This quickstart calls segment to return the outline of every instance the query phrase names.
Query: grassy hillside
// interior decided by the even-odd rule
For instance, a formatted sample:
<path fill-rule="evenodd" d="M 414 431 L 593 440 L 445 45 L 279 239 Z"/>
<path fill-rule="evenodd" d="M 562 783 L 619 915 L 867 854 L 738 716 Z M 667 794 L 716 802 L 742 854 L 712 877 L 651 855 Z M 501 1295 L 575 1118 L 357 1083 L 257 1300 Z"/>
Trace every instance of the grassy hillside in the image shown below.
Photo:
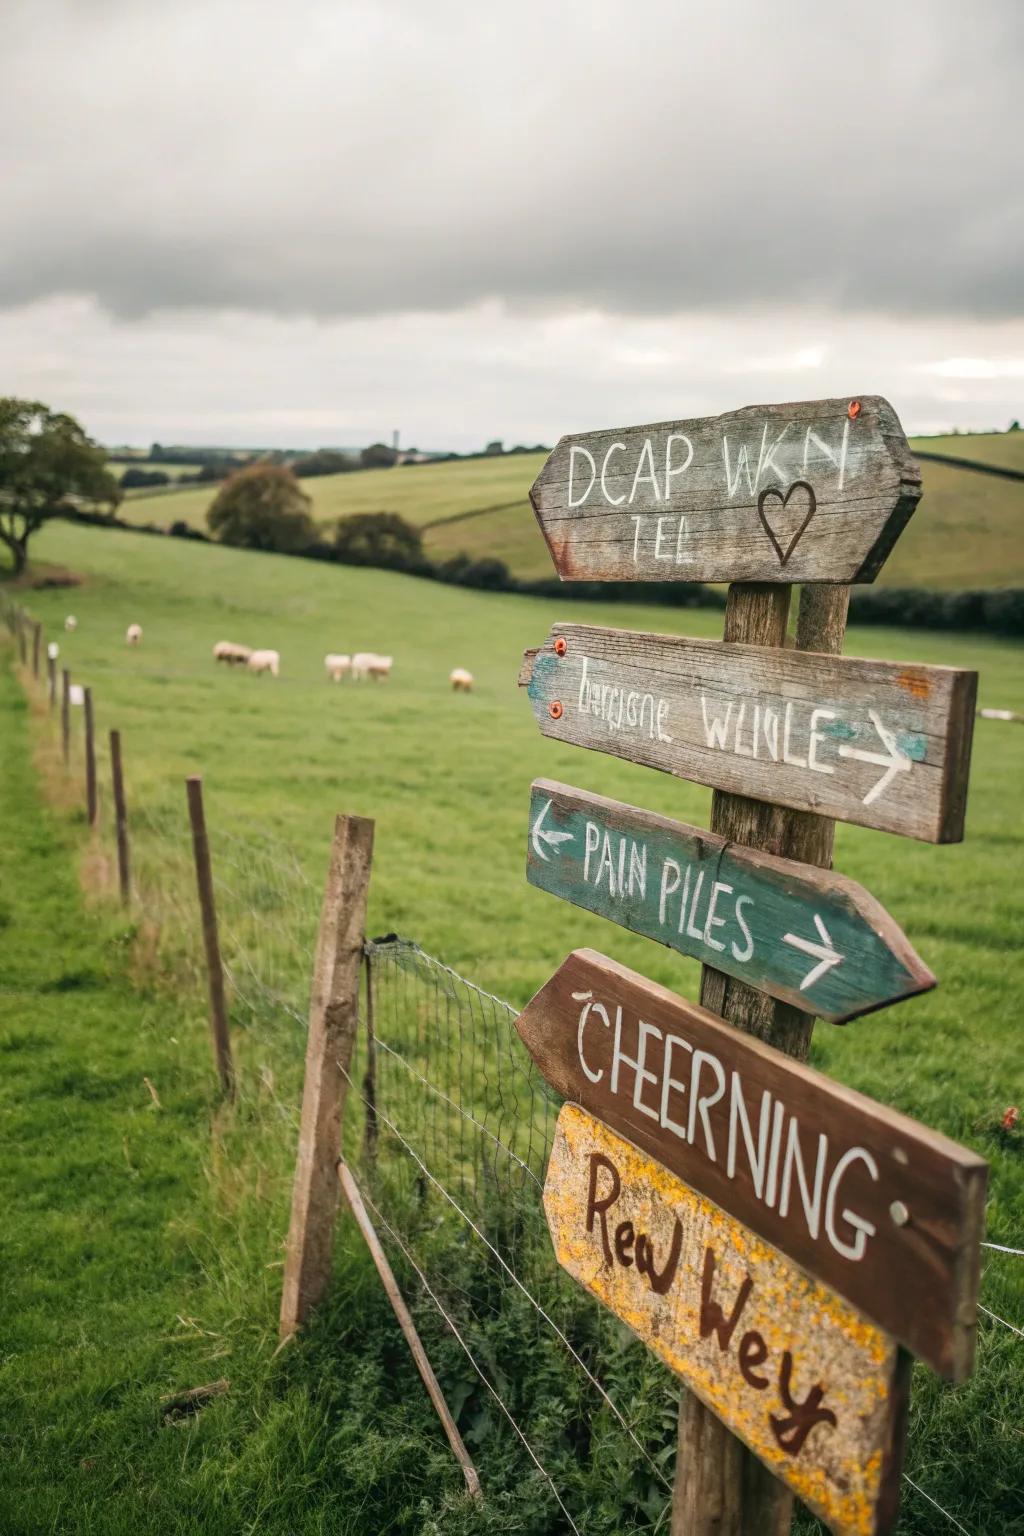
<path fill-rule="evenodd" d="M 542 740 L 515 682 L 521 650 L 540 641 L 562 609 L 558 602 L 490 596 L 391 575 L 51 524 L 39 539 L 38 556 L 82 572 L 86 583 L 74 592 L 33 591 L 27 604 L 52 632 L 72 604 L 80 627 L 61 639 L 63 664 L 94 689 L 98 729 L 122 728 L 140 882 L 188 883 L 189 870 L 166 863 L 166 840 L 184 838 L 183 776 L 203 771 L 211 825 L 244 849 L 266 835 L 303 870 L 310 892 L 291 962 L 302 972 L 335 811 L 351 809 L 378 820 L 369 931 L 398 930 L 517 1005 L 525 1001 L 572 948 L 589 943 L 692 997 L 698 974 L 692 963 L 528 887 L 523 872 L 529 782 L 542 773 L 703 825 L 709 814 L 707 791 L 622 762 Z M 1024 729 L 979 721 L 965 843 L 941 849 L 854 828 L 838 828 L 835 866 L 861 881 L 889 908 L 941 980 L 935 992 L 843 1029 L 817 1028 L 813 1060 L 827 1072 L 977 1147 L 992 1161 L 989 1237 L 1018 1247 L 1024 1226 L 1024 1167 L 1018 1143 L 997 1128 L 1005 1106 L 1019 1098 L 1019 998 L 1024 981 L 1018 868 L 1024 840 Z M 1013 1385 L 1018 1340 L 998 1324 L 984 1319 L 976 1379 L 961 1389 L 942 1388 L 924 1369 L 916 1372 L 909 1473 L 974 1531 L 1024 1532 L 1024 1513 L 1011 1490 L 1021 1422 Z M 981 703 L 1024 710 L 1021 649 L 979 639 L 870 630 L 850 633 L 847 652 L 979 667 Z M 265 1148 L 235 1176 L 240 1207 L 252 1177 L 268 1231 L 285 1229 L 292 1131 L 284 1126 L 277 1160 Z M 395 654 L 394 676 L 385 686 L 332 686 L 323 679 L 323 653 L 367 647 Z M 711 635 L 720 633 L 720 614 L 593 606 L 590 621 Z M 279 681 L 216 669 L 209 649 L 223 637 L 278 647 L 283 657 Z M 984 1305 L 1003 1318 L 1024 1322 L 1024 1273 L 1020 1261 L 992 1254 L 982 1289 Z M 233 1316 L 255 1314 L 265 1339 L 272 1298 L 225 1277 Z M 902 1531 L 920 1536 L 935 1530 L 935 1511 L 908 1491 Z M 380 1447 L 343 1417 L 349 1455 L 376 1467 Z M 445 680 L 452 665 L 468 665 L 478 682 L 470 696 L 452 695 Z M 274 1422 L 300 1430 L 291 1394 L 275 1409 Z M 204 1444 L 211 1480 L 226 1449 L 211 1432 Z M 235 1371 L 249 1371 L 244 1329 L 234 1329 Z M 129 652 L 122 635 L 132 619 L 144 624 L 144 644 Z M 294 1093 L 295 1077 L 271 1059 L 279 1095 Z M 325 1458 L 314 1455 L 305 1472 L 315 1502 Z M 296 1470 L 282 1460 L 277 1472 L 285 1508 Z M 233 1482 L 259 1474 L 250 1449 Z M 509 1531 L 515 1503 L 487 1515 Z M 396 1531 L 444 1530 L 410 1516 Z M 347 1376 L 364 1346 L 350 1338 Z M 264 1059 L 248 1045 L 253 1073 Z M 104 818 L 111 816 L 103 774 Z"/>
<path fill-rule="evenodd" d="M 1024 473 L 1024 431 L 1013 432 L 946 435 L 911 439 L 911 447 L 916 451 L 944 454 L 981 463 L 1014 470 Z"/>
<path fill-rule="evenodd" d="M 324 525 L 353 512 L 396 511 L 424 530 L 427 553 L 440 560 L 460 552 L 502 559 L 522 579 L 552 575 L 550 560 L 526 495 L 544 460 L 540 454 L 317 477 L 303 483 L 314 499 L 314 515 Z M 914 518 L 883 569 L 879 584 L 947 589 L 1024 585 L 1024 485 L 960 468 L 926 462 L 922 464 L 924 495 Z M 214 493 L 207 487 L 129 499 L 122 510 L 125 518 L 168 526 L 178 518 L 205 528 L 205 514 Z M 928 443 L 1010 443 L 1010 456 L 1023 433 L 990 438 L 927 439 Z"/>

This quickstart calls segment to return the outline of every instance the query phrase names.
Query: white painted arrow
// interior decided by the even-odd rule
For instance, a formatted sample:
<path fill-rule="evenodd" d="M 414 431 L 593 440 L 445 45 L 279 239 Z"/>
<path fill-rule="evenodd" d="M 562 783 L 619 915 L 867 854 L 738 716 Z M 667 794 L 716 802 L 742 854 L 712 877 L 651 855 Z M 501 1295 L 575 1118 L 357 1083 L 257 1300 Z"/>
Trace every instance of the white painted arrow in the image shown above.
<path fill-rule="evenodd" d="M 542 846 L 542 841 L 547 843 L 553 848 L 557 849 L 558 844 L 568 840 L 572 840 L 572 834 L 543 828 L 543 824 L 552 802 L 550 797 L 544 804 L 531 829 L 531 837 L 534 850 L 538 857 L 545 861 L 549 858 Z"/>
<path fill-rule="evenodd" d="M 818 961 L 800 984 L 800 991 L 808 989 L 832 967 L 841 963 L 845 957 L 834 948 L 829 932 L 820 915 L 814 914 L 814 921 L 820 937 L 821 943 L 789 933 L 783 935 L 783 941 Z"/>
<path fill-rule="evenodd" d="M 863 797 L 862 803 L 867 805 L 879 798 L 897 773 L 910 770 L 912 766 L 911 759 L 898 749 L 895 735 L 885 727 L 877 713 L 873 710 L 868 713 L 885 749 L 885 754 L 867 751 L 847 744 L 840 745 L 838 749 L 839 756 L 874 764 L 887 770 Z"/>

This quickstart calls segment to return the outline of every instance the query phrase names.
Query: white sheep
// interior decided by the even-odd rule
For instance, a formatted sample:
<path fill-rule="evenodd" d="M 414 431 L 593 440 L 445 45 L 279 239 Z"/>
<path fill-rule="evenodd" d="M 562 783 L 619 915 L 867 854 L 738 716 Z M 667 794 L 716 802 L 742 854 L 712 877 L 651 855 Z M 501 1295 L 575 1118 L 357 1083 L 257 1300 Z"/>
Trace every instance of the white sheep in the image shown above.
<path fill-rule="evenodd" d="M 216 661 L 226 663 L 231 666 L 247 664 L 252 653 L 251 648 L 228 641 L 219 641 L 213 648 L 213 654 Z"/>
<path fill-rule="evenodd" d="M 73 615 L 68 615 L 64 622 L 64 627 L 66 631 L 73 632 L 77 627 L 77 618 Z"/>
<path fill-rule="evenodd" d="M 328 653 L 324 659 L 324 664 L 330 679 L 336 683 L 341 681 L 342 677 L 352 669 L 352 659 L 350 655 Z"/>
<path fill-rule="evenodd" d="M 352 658 L 352 672 L 353 678 L 360 678 L 371 677 L 378 681 L 389 676 L 393 663 L 393 658 L 389 656 L 383 656 L 376 653 L 356 653 Z"/>
<path fill-rule="evenodd" d="M 57 642 L 52 641 L 47 644 L 47 654 L 49 659 L 56 660 L 59 655 L 59 646 Z"/>
<path fill-rule="evenodd" d="M 473 676 L 466 668 L 454 668 L 451 673 L 449 679 L 450 684 L 454 691 L 463 691 L 468 692 L 472 690 L 474 681 Z"/>
<path fill-rule="evenodd" d="M 133 623 L 128 626 L 126 633 L 126 643 L 130 646 L 138 645 L 142 639 L 142 627 L 137 623 Z"/>
<path fill-rule="evenodd" d="M 69 686 L 69 705 L 83 707 L 85 702 L 85 691 L 82 685 L 71 683 Z"/>
<path fill-rule="evenodd" d="M 247 660 L 248 669 L 256 673 L 270 672 L 272 676 L 277 677 L 279 673 L 280 656 L 278 651 L 267 649 L 257 649 L 252 651 Z"/>

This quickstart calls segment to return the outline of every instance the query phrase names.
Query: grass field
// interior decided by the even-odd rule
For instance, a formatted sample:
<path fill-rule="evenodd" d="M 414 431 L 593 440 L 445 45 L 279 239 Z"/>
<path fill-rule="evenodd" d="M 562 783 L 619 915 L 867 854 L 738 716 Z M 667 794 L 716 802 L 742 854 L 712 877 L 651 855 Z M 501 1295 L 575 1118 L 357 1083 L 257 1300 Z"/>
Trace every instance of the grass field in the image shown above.
<path fill-rule="evenodd" d="M 953 456 L 1024 473 L 1024 430 L 1016 432 L 961 434 L 911 439 L 912 449 Z"/>
<path fill-rule="evenodd" d="M 500 558 L 521 579 L 552 575 L 550 559 L 526 495 L 543 462 L 543 455 L 527 455 L 314 478 L 303 483 L 314 500 L 314 516 L 327 528 L 339 516 L 359 512 L 395 511 L 424 530 L 425 547 L 433 559 L 444 559 L 457 553 Z M 923 462 L 924 495 L 916 514 L 883 569 L 879 584 L 947 589 L 1024 585 L 1024 485 L 957 467 Z M 215 493 L 205 487 L 131 499 L 121 511 L 129 520 L 154 521 L 165 527 L 180 519 L 205 529 L 205 513 Z M 996 444 L 1007 461 L 1018 454 L 1019 434 L 920 440 L 938 446 L 933 451 L 954 451 L 948 444 Z"/>
<path fill-rule="evenodd" d="M 61 663 L 94 688 L 99 729 L 122 728 L 131 800 L 156 824 L 182 826 L 184 774 L 204 772 L 211 823 L 241 837 L 266 832 L 290 849 L 315 886 L 321 882 L 334 811 L 351 810 L 377 818 L 370 932 L 398 930 L 513 1003 L 523 1004 L 571 948 L 590 943 L 691 997 L 697 989 L 695 965 L 527 887 L 523 872 L 529 780 L 541 773 L 705 825 L 710 796 L 693 785 L 542 740 L 514 683 L 520 654 L 564 614 L 559 603 L 454 590 L 382 572 L 337 568 L 54 524 L 33 545 L 34 556 L 83 573 L 75 594 L 39 590 L 22 599 L 52 634 L 72 605 L 80 628 L 61 639 Z M 813 1059 L 824 1071 L 977 1147 L 992 1161 L 989 1238 L 1024 1247 L 1024 1143 L 998 1129 L 1003 1109 L 1020 1098 L 1019 999 L 1024 980 L 1019 869 L 1024 840 L 1024 729 L 979 721 L 965 843 L 940 849 L 853 828 L 838 828 L 836 866 L 864 883 L 901 923 L 942 983 L 934 993 L 840 1030 L 817 1027 Z M 986 1318 L 973 1382 L 952 1390 L 917 1370 L 908 1472 L 975 1536 L 1024 1532 L 1020 1478 L 1020 1340 Z M 325 1414 L 304 1373 L 340 1345 L 320 1334 L 275 1405 L 275 1425 L 294 1460 L 275 1462 L 282 1503 L 295 1519 L 291 1478 L 307 1476 L 311 1498 L 333 1488 L 319 1452 L 300 1470 L 301 1413 L 315 1411 L 382 1482 L 366 1494 L 379 1510 L 389 1476 L 369 1427 Z M 982 639 L 874 630 L 850 633 L 847 652 L 978 667 L 981 704 L 1024 710 L 1021 649 Z M 254 1280 L 257 1255 L 242 1277 L 218 1281 L 230 1292 L 238 1370 L 266 1381 L 262 1351 L 272 1331 L 273 1287 Z M 247 1171 L 230 1174 L 238 1205 L 266 1244 L 285 1227 L 291 1146 L 286 1135 L 273 1156 L 261 1140 L 259 1219 L 248 1214 Z M 229 1407 L 224 1437 L 199 1435 L 210 1480 L 221 1487 L 229 1443 L 237 1498 L 266 1472 Z M 323 680 L 322 654 L 361 647 L 394 653 L 395 674 L 384 687 L 332 687 Z M 719 614 L 594 605 L 586 621 L 712 635 L 720 633 Z M 981 1299 L 999 1317 L 1024 1324 L 1024 1260 L 990 1254 Z M 277 647 L 283 655 L 278 681 L 217 671 L 209 650 L 221 637 Z M 157 1457 L 136 1420 L 127 1429 L 116 1416 L 91 1432 L 107 1457 L 115 1432 L 124 1434 L 148 1487 L 159 1478 Z M 901 1531 L 919 1536 L 944 1528 L 929 1505 L 908 1490 Z M 373 1525 L 294 1523 L 271 1511 L 259 1530 L 377 1530 Z M 410 1515 L 394 1531 L 490 1530 Z M 445 685 L 454 665 L 469 666 L 478 681 L 474 694 L 455 697 Z M 92 1370 L 119 1380 L 115 1355 L 99 1343 Z M 122 634 L 132 619 L 144 625 L 144 645 L 128 652 Z M 514 1501 L 502 1513 L 502 1530 L 554 1531 L 544 1524 L 516 1527 Z M 439 1498 L 435 1464 L 423 1496 Z M 88 1529 L 120 1531 L 112 1516 Z M 71 1419 L 55 1436 L 74 1444 Z M 198 1201 L 192 1186 L 168 1198 Z M 66 1293 L 54 1279 L 50 1305 Z"/>

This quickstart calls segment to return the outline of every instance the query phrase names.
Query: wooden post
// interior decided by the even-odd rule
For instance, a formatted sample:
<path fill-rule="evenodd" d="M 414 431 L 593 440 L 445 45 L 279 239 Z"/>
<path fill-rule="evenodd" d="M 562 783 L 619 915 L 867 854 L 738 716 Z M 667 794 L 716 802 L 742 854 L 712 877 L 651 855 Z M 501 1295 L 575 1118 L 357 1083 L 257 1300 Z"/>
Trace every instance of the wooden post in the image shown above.
<path fill-rule="evenodd" d="M 87 812 L 89 826 L 95 827 L 98 816 L 98 803 L 93 706 L 91 688 L 87 686 L 84 690 L 86 794 Z"/>
<path fill-rule="evenodd" d="M 792 1524 L 793 1496 L 697 1397 L 684 1390 L 680 1407 L 676 1471 L 672 1508 L 671 1536 L 785 1536 Z M 826 868 L 831 866 L 834 826 L 833 820 L 718 791 L 712 797 L 711 830 L 739 843 Z M 707 966 L 703 967 L 700 1002 L 738 1028 L 803 1061 L 808 1057 L 814 1017 Z M 729 587 L 724 640 L 766 646 L 782 646 L 786 639 L 791 593 L 789 585 L 736 584 Z M 806 586 L 802 589 L 796 635 L 796 649 L 836 655 L 842 651 L 849 600 L 848 586 Z"/>
<path fill-rule="evenodd" d="M 205 821 L 201 775 L 191 775 L 186 781 L 207 971 L 210 1006 L 210 1020 L 214 1057 L 222 1092 L 233 1093 L 233 1069 L 222 963 L 220 954 L 210 854 Z"/>
<path fill-rule="evenodd" d="M 420 1339 L 407 1305 L 395 1279 L 392 1269 L 367 1212 L 357 1184 L 345 1162 L 341 1160 L 338 1165 L 338 1175 L 348 1203 L 365 1241 L 425 1386 L 444 1429 L 452 1450 L 462 1469 L 469 1494 L 479 1500 L 482 1496 L 478 1473 L 461 1437 Z"/>
<path fill-rule="evenodd" d="M 55 658 L 48 653 L 47 658 L 47 677 L 48 695 L 51 712 L 55 708 L 57 695 L 57 670 Z"/>
<path fill-rule="evenodd" d="M 367 1160 L 371 1165 L 376 1153 L 378 1134 L 376 1079 L 376 1051 L 374 1005 L 374 980 L 371 953 L 365 955 L 365 978 L 366 1000 L 365 1018 L 366 1026 L 366 1063 L 363 1082 L 363 1093 L 365 1113 L 364 1132 L 364 1149 Z"/>
<path fill-rule="evenodd" d="M 359 977 L 365 937 L 365 918 L 372 857 L 374 822 L 355 816 L 337 816 L 323 905 L 312 981 L 301 1121 L 280 1315 L 280 1338 L 287 1338 L 301 1326 L 324 1293 L 329 1279 L 331 1238 L 338 1200 L 337 1166 L 341 1149 L 341 1130 L 358 1015 Z"/>
<path fill-rule="evenodd" d="M 23 613 L 19 610 L 17 630 L 20 662 L 22 666 L 27 665 L 27 646 L 25 630 L 25 622 Z"/>
<path fill-rule="evenodd" d="M 40 675 L 40 663 L 42 632 L 42 623 L 38 621 L 33 624 L 33 640 L 32 657 L 33 679 L 38 682 Z"/>
<path fill-rule="evenodd" d="M 111 729 L 109 736 L 112 784 L 115 812 L 120 897 L 123 905 L 127 907 L 130 902 L 130 860 L 126 802 L 123 776 L 120 731 Z"/>
<path fill-rule="evenodd" d="M 62 753 L 65 766 L 69 765 L 70 751 L 70 671 L 66 668 L 62 668 L 62 690 L 61 713 L 62 739 Z"/>

